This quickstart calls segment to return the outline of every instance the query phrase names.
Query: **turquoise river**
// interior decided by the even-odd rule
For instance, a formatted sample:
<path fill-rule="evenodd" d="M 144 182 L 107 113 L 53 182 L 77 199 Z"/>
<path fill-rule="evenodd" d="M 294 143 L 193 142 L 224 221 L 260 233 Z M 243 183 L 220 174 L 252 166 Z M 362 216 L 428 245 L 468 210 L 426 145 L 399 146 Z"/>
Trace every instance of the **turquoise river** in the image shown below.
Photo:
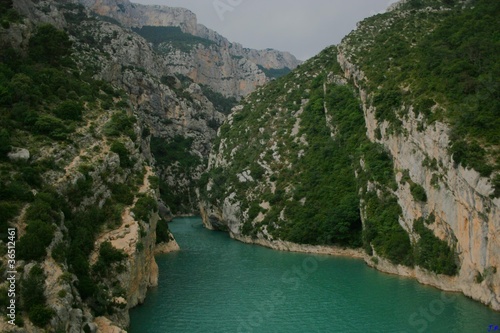
<path fill-rule="evenodd" d="M 180 246 L 181 251 L 156 257 L 160 272 L 159 287 L 149 290 L 145 303 L 131 311 L 130 333 L 217 333 L 242 332 L 249 333 L 376 332 L 449 332 L 470 333 L 495 331 L 495 326 L 500 326 L 500 314 L 460 294 L 442 292 L 434 288 L 421 285 L 414 280 L 385 274 L 370 268 L 361 260 L 347 258 L 280 252 L 257 246 L 243 244 L 229 238 L 227 234 L 204 229 L 200 218 L 179 218 L 169 225 Z"/>

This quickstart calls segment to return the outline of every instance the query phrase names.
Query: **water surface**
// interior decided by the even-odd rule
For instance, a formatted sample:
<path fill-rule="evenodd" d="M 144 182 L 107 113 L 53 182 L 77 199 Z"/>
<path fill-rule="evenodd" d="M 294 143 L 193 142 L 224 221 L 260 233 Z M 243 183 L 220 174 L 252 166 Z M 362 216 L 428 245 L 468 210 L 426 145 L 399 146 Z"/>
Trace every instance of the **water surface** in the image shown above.
<path fill-rule="evenodd" d="M 180 218 L 171 223 L 170 227 L 182 251 L 156 257 L 160 272 L 159 287 L 150 290 L 144 304 L 131 311 L 131 333 L 213 333 L 240 332 L 269 333 L 356 332 L 456 332 L 461 333 L 488 332 L 490 325 L 500 325 L 500 314 L 459 294 L 442 292 L 434 288 L 421 285 L 414 280 L 381 273 L 366 266 L 363 261 L 354 259 L 282 252 L 272 250 L 231 240 L 227 234 L 205 230 L 199 218 Z"/>

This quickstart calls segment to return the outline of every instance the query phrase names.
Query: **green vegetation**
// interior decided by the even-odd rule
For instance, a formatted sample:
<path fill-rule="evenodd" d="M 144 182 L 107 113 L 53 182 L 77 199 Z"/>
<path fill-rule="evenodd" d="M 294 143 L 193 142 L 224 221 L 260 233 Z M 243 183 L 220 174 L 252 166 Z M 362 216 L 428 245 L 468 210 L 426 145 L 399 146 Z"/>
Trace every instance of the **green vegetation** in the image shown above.
<path fill-rule="evenodd" d="M 130 154 L 128 149 L 127 148 L 122 142 L 118 141 L 114 141 L 111 146 L 110 150 L 118 155 L 120 159 L 120 166 L 123 168 L 128 168 L 133 167 L 134 163 L 134 161 L 130 158 Z"/>
<path fill-rule="evenodd" d="M 496 1 L 482 0 L 469 1 L 464 7 L 456 1 L 414 0 L 403 5 L 403 10 L 409 11 L 407 15 L 387 13 L 366 19 L 358 30 L 344 39 L 351 45 L 353 52 L 352 57 L 369 79 L 363 83 L 369 91 L 374 93 L 373 102 L 377 110 L 376 114 L 378 121 L 387 120 L 392 124 L 388 134 L 401 132 L 401 119 L 407 116 L 410 105 L 414 106 L 415 113 L 423 115 L 425 121 L 418 127 L 423 128 L 437 119 L 451 123 L 452 130 L 450 151 L 456 164 L 461 164 L 465 167 L 473 168 L 486 178 L 500 169 L 500 118 L 497 113 L 500 108 L 500 87 L 494 78 L 500 76 L 500 66 L 497 60 L 500 49 L 500 40 L 496 26 L 496 19 L 500 14 L 500 3 Z M 447 7 L 453 10 L 440 10 L 440 6 Z M 427 11 L 426 7 L 433 7 L 435 11 Z"/>
<path fill-rule="evenodd" d="M 370 143 L 365 134 L 364 116 L 355 92 L 347 86 L 326 84 L 329 71 L 340 75 L 340 69 L 336 61 L 336 48 L 329 48 L 312 60 L 304 64 L 292 74 L 274 81 L 248 98 L 243 109 L 234 114 L 232 125 L 224 124 L 221 130 L 221 139 L 225 139 L 225 158 L 231 162 L 227 167 L 214 168 L 201 178 L 202 196 L 210 203 L 218 205 L 230 194 L 234 192 L 248 218 L 243 217 L 242 233 L 255 237 L 265 229 L 273 237 L 300 243 L 315 244 L 334 244 L 359 248 L 364 242 L 368 247 L 372 243 L 378 252 L 396 262 L 411 262 L 412 249 L 409 237 L 399 224 L 400 209 L 394 197 L 389 192 L 397 187 L 394 178 L 392 158 L 378 145 Z M 363 199 L 371 204 L 367 214 L 370 221 L 370 234 L 362 236 L 359 190 L 364 190 Z M 386 197 L 379 199 L 373 192 L 365 193 L 368 182 L 377 183 Z M 235 175 L 248 172 L 254 181 L 241 182 Z M 265 217 L 260 224 L 253 221 L 261 213 Z M 262 208 L 261 202 L 269 202 L 270 209 Z M 267 186 L 268 182 L 273 182 L 274 192 Z M 212 189 L 207 192 L 206 186 L 210 181 Z M 300 128 L 296 128 L 297 122 L 300 117 Z M 297 115 L 302 106 L 303 114 Z"/>
<path fill-rule="evenodd" d="M 206 47 L 208 47 L 214 44 L 212 41 L 182 32 L 181 27 L 168 27 L 148 26 L 144 26 L 140 28 L 131 28 L 134 32 L 140 35 L 155 46 L 155 48 L 161 51 L 164 44 L 187 53 L 191 51 L 195 47 L 200 44 Z"/>
<path fill-rule="evenodd" d="M 46 24 L 38 27 L 37 33 L 30 39 L 29 52 L 30 58 L 40 63 L 47 64 L 55 67 L 65 65 L 71 65 L 72 61 L 69 57 L 71 53 L 71 48 L 72 44 L 66 32 L 56 29 L 53 25 Z"/>
<path fill-rule="evenodd" d="M 106 266 L 108 266 L 114 263 L 119 262 L 125 259 L 128 256 L 122 251 L 118 250 L 114 248 L 110 242 L 104 242 L 103 244 L 102 242 L 99 252 L 99 261 L 100 261 Z"/>
<path fill-rule="evenodd" d="M 200 85 L 203 93 L 208 100 L 213 104 L 215 109 L 220 112 L 226 115 L 230 114 L 233 107 L 237 105 L 238 101 L 233 97 L 226 97 L 219 93 L 214 91 L 209 87 L 205 85 Z"/>
<path fill-rule="evenodd" d="M 23 279 L 21 283 L 21 297 L 23 309 L 27 312 L 30 319 L 36 326 L 44 328 L 50 321 L 55 314 L 54 311 L 46 306 L 46 298 L 44 294 L 45 275 L 42 268 L 36 265 L 32 267 L 26 279 Z"/>
<path fill-rule="evenodd" d="M 388 259 L 395 264 L 403 264 L 409 266 L 413 266 L 413 251 L 411 242 L 407 232 L 403 229 L 399 223 L 399 218 L 402 212 L 395 196 L 385 192 L 380 196 L 373 192 L 368 192 L 364 197 L 367 217 L 363 233 L 364 247 L 368 254 L 372 253 L 371 245 L 377 253 L 377 254 Z"/>
<path fill-rule="evenodd" d="M 127 184 L 122 184 L 116 183 L 110 185 L 111 190 L 113 195 L 113 198 L 117 203 L 125 205 L 132 205 L 134 198 L 134 194 L 132 191 L 131 186 Z"/>
<path fill-rule="evenodd" d="M 11 23 L 16 23 L 21 21 L 21 17 L 18 13 L 18 12 L 13 9 L 13 0 L 1 0 L 0 3 L 0 24 L 2 28 L 7 29 L 9 28 Z"/>
<path fill-rule="evenodd" d="M 418 233 L 420 237 L 415 247 L 415 263 L 424 268 L 439 274 L 451 275 L 456 275 L 458 272 L 457 260 L 455 252 L 451 249 L 445 241 L 441 240 L 434 235 L 432 231 L 425 227 L 423 219 L 420 219 L 414 223 L 414 231 Z"/>
<path fill-rule="evenodd" d="M 290 68 L 286 67 L 279 69 L 271 68 L 269 69 L 264 67 L 260 65 L 258 65 L 258 67 L 261 71 L 265 72 L 264 73 L 268 78 L 275 79 L 279 78 L 288 74 L 292 71 Z"/>
<path fill-rule="evenodd" d="M 0 213 L 3 217 L 0 224 L 4 231 L 10 222 L 25 208 L 26 233 L 17 241 L 17 255 L 20 260 L 41 261 L 48 255 L 47 248 L 52 244 L 58 225 L 63 235 L 63 240 L 54 245 L 50 253 L 57 262 L 67 265 L 70 272 L 76 275 L 77 280 L 73 282 L 81 297 L 97 315 L 113 312 L 115 306 L 100 278 L 102 271 L 98 269 L 104 267 L 107 274 L 113 275 L 107 266 L 119 258 L 115 250 L 102 246 L 98 265 L 91 269 L 88 258 L 93 250 L 96 237 L 105 227 L 114 226 L 121 222 L 121 214 L 125 205 L 132 204 L 137 186 L 134 175 L 138 173 L 132 169 L 135 161 L 124 142 L 137 139 L 134 130 L 135 118 L 114 109 L 110 121 L 102 128 L 112 143 L 110 149 L 121 157 L 119 172 L 125 175 L 123 183 L 109 183 L 108 168 L 100 174 L 88 163 L 81 163 L 77 170 L 82 174 L 75 183 L 66 187 L 59 194 L 46 182 L 55 176 L 47 177 L 46 172 L 62 172 L 62 166 L 71 161 L 72 154 L 81 150 L 79 139 L 84 128 L 89 123 L 88 133 L 95 134 L 94 110 L 112 109 L 126 106 L 120 93 L 107 83 L 92 79 L 92 73 L 81 72 L 72 58 L 73 48 L 67 34 L 49 25 L 43 25 L 36 28 L 29 42 L 27 57 L 7 47 L 0 49 Z M 21 298 L 23 309 L 35 325 L 43 327 L 49 322 L 54 312 L 45 306 L 43 269 L 33 268 L 28 278 L 23 281 Z M 87 200 L 95 194 L 93 190 L 97 179 L 110 188 L 112 196 L 92 204 Z M 12 161 L 5 156 L 11 151 L 11 146 L 28 148 L 32 157 L 26 161 Z M 40 156 L 49 147 L 63 152 L 57 158 Z"/>
<path fill-rule="evenodd" d="M 156 234 L 156 244 L 163 243 L 167 243 L 172 240 L 169 229 L 168 224 L 168 223 L 162 220 L 159 220 L 157 225 Z"/>
<path fill-rule="evenodd" d="M 138 221 L 142 221 L 149 224 L 149 220 L 152 212 L 157 212 L 158 210 L 158 204 L 154 198 L 147 196 L 141 196 L 136 203 L 132 211 L 134 213 L 135 217 Z"/>
<path fill-rule="evenodd" d="M 425 189 L 420 185 L 415 183 L 412 183 L 410 187 L 410 190 L 415 200 L 419 201 L 424 203 L 427 202 L 427 197 Z"/>
<path fill-rule="evenodd" d="M 82 120 L 83 111 L 84 111 L 83 105 L 79 102 L 73 100 L 69 100 L 63 102 L 54 109 L 54 114 L 59 118 L 63 120 L 71 120 L 78 121 Z"/>
<path fill-rule="evenodd" d="M 101 244 L 99 251 L 99 257 L 97 262 L 92 268 L 92 272 L 99 275 L 103 277 L 107 277 L 112 276 L 113 272 L 114 272 L 112 264 L 118 263 L 127 258 L 127 256 L 124 252 L 113 247 L 113 245 L 108 241 Z"/>
<path fill-rule="evenodd" d="M 54 236 L 55 224 L 59 222 L 58 212 L 62 209 L 60 196 L 52 192 L 43 192 L 37 194 L 34 201 L 27 210 L 25 217 L 27 226 L 25 235 L 21 237 L 18 243 L 18 248 L 17 252 L 20 259 L 25 260 L 42 260 L 46 255 L 46 249 L 51 243 Z"/>
<path fill-rule="evenodd" d="M 70 56 L 72 52 L 71 43 L 66 33 L 48 25 L 41 25 L 30 40 L 29 47 L 29 57 L 24 57 L 12 49 L 4 48 L 0 52 L 0 151 L 5 152 L 10 144 L 20 144 L 19 140 L 12 141 L 13 135 L 21 137 L 17 131 L 27 131 L 57 140 L 67 140 L 73 132 L 85 114 L 84 102 L 93 102 L 100 99 L 104 104 L 112 103 L 115 92 L 108 84 L 94 80 L 89 76 L 83 76 L 77 70 Z"/>
<path fill-rule="evenodd" d="M 181 168 L 188 170 L 200 164 L 199 159 L 191 154 L 190 152 L 193 141 L 193 139 L 177 135 L 169 141 L 159 137 L 151 137 L 151 151 L 155 157 L 156 161 L 162 165 L 166 165 L 167 166 L 178 163 Z"/>
<path fill-rule="evenodd" d="M 155 136 L 151 137 L 151 151 L 156 160 L 158 166 L 161 170 L 167 168 L 179 175 L 185 176 L 192 179 L 195 171 L 203 162 L 200 158 L 192 154 L 191 150 L 193 139 L 178 135 L 171 139 L 166 139 Z M 197 201 L 193 183 L 186 187 L 171 188 L 162 178 L 159 183 L 160 192 L 162 200 L 168 205 L 174 214 L 188 213 L 192 212 L 192 203 Z"/>
<path fill-rule="evenodd" d="M 132 141 L 135 141 L 136 137 L 134 129 L 134 125 L 136 121 L 135 117 L 129 116 L 124 112 L 119 112 L 114 114 L 113 114 L 111 118 L 104 128 L 104 134 L 110 137 L 118 137 L 122 135 L 125 135 L 131 138 Z"/>
<path fill-rule="evenodd" d="M 352 91 L 346 87 L 332 87 L 325 99 L 323 89 L 324 77 L 318 77 L 313 84 L 309 102 L 301 118 L 301 122 L 309 144 L 309 148 L 302 159 L 296 162 L 296 166 L 291 173 L 278 177 L 278 183 L 292 181 L 300 185 L 296 187 L 293 201 L 287 206 L 287 217 L 293 220 L 293 224 L 287 225 L 279 232 L 280 237 L 294 242 L 316 244 L 336 244 L 347 245 L 355 247 L 360 246 L 361 220 L 359 213 L 359 200 L 356 194 L 357 190 L 357 183 L 352 168 L 354 161 L 349 144 L 356 144 L 353 138 L 360 134 L 359 130 L 364 123 L 357 99 L 353 95 Z M 329 110 L 338 120 L 340 136 L 333 140 L 325 123 L 324 102 Z M 298 203 L 303 197 L 307 200 L 305 206 Z M 301 170 L 298 179 L 293 177 L 297 170 Z M 274 197 L 274 201 L 281 200 Z"/>

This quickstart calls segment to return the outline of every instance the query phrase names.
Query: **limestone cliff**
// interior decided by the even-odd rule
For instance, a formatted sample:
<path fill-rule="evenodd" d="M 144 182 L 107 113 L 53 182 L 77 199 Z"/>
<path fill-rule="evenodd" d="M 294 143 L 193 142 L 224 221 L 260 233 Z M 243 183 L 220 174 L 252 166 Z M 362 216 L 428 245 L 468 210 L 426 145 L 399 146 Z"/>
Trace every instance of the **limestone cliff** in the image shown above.
<path fill-rule="evenodd" d="M 419 107 L 411 106 L 405 117 L 401 119 L 402 131 L 396 134 L 388 132 L 389 122 L 377 120 L 375 106 L 371 103 L 374 93 L 364 87 L 363 81 L 370 80 L 359 67 L 352 63 L 352 55 L 356 52 L 346 39 L 339 47 L 338 61 L 347 77 L 359 90 L 367 126 L 367 135 L 371 141 L 383 144 L 391 154 L 397 174 L 396 179 L 401 180 L 405 171 L 410 176 L 410 181 L 424 187 L 427 198 L 426 202 L 419 201 L 412 195 L 409 182 L 399 185 L 395 193 L 402 211 L 400 223 L 414 238 L 419 237 L 413 233 L 413 222 L 422 217 L 426 218 L 432 215 L 436 220 L 430 227 L 436 236 L 452 245 L 458 254 L 461 265 L 458 275 L 451 279 L 433 277 L 424 271 L 417 271 L 413 274 L 420 282 L 437 286 L 446 290 L 457 290 L 500 311 L 500 275 L 492 274 L 500 264 L 500 244 L 497 238 L 500 225 L 500 198 L 493 197 L 494 189 L 490 178 L 482 176 L 478 171 L 456 164 L 449 152 L 452 141 L 450 137 L 452 130 L 449 124 L 441 121 L 436 121 L 422 129 L 422 123 L 426 121 L 414 110 Z M 376 130 L 383 135 L 377 139 Z M 478 276 L 484 277 L 483 281 L 478 281 Z"/>
<path fill-rule="evenodd" d="M 127 1 L 105 0 L 81 0 L 80 2 L 98 14 L 110 17 L 116 20 L 126 27 L 136 28 L 151 27 L 179 27 L 183 33 L 201 38 L 206 43 L 198 43 L 189 49 L 173 47 L 167 42 L 162 45 L 165 67 L 168 71 L 185 75 L 189 77 L 199 84 L 205 84 L 223 95 L 238 98 L 243 97 L 270 80 L 260 68 L 282 70 L 286 69 L 291 70 L 301 63 L 290 53 L 270 49 L 262 50 L 255 50 L 243 48 L 239 43 L 232 43 L 216 32 L 202 25 L 197 23 L 196 15 L 189 10 L 164 6 L 149 6 L 131 3 Z"/>

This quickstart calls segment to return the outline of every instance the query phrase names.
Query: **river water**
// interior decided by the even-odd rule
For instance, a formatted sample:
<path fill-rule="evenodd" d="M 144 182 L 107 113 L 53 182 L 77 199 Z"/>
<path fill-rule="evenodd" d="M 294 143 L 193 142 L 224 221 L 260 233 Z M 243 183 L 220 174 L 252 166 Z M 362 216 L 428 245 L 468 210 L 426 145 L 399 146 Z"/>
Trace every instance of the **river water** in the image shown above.
<path fill-rule="evenodd" d="M 231 240 L 227 234 L 205 230 L 200 218 L 178 218 L 169 226 L 181 248 L 180 252 L 157 256 L 160 274 L 159 287 L 150 290 L 144 304 L 132 310 L 130 333 L 217 333 L 242 332 L 262 333 L 363 332 L 453 332 L 464 333 L 487 332 L 500 325 L 500 314 L 459 294 L 442 292 L 431 287 L 424 286 L 411 279 L 384 274 L 366 266 L 362 260 L 325 256 L 280 252 Z"/>

